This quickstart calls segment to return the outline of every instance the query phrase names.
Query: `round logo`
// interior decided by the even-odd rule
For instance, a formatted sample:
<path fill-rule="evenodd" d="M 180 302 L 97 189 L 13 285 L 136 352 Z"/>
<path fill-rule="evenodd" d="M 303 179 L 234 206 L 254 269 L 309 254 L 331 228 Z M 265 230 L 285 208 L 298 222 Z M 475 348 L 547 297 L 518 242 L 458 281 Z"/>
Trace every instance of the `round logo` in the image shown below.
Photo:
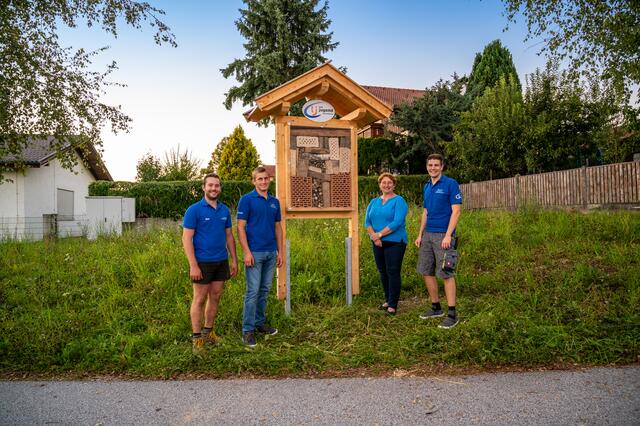
<path fill-rule="evenodd" d="M 313 121 L 320 122 L 325 122 L 335 117 L 335 111 L 332 105 L 327 102 L 320 100 L 310 100 L 304 104 L 302 110 L 305 117 Z"/>

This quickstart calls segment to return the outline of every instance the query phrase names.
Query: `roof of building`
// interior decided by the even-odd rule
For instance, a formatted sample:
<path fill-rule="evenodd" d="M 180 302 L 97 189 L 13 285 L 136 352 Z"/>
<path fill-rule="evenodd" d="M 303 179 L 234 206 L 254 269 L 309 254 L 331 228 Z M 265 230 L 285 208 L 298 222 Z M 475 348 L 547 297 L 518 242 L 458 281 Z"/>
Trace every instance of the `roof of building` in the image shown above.
<path fill-rule="evenodd" d="M 396 88 L 376 86 L 367 86 L 363 85 L 362 87 L 376 97 L 382 101 L 393 107 L 401 103 L 411 102 L 417 98 L 421 97 L 425 94 L 426 90 L 410 89 Z"/>
<path fill-rule="evenodd" d="M 276 166 L 274 165 L 263 165 L 267 172 L 270 177 L 275 177 L 276 171 Z"/>
<path fill-rule="evenodd" d="M 52 137 L 41 138 L 29 137 L 26 145 L 23 149 L 21 155 L 21 161 L 24 165 L 32 167 L 40 167 L 47 164 L 56 157 L 56 152 L 54 144 L 55 139 Z M 93 144 L 86 144 L 82 147 L 75 147 L 76 151 L 94 177 L 98 180 L 113 180 L 100 155 Z M 0 163 L 7 164 L 15 164 L 17 158 L 13 155 L 7 155 L 4 157 L 0 158 Z M 62 144 L 61 150 L 66 151 L 72 148 L 72 143 L 68 141 Z"/>

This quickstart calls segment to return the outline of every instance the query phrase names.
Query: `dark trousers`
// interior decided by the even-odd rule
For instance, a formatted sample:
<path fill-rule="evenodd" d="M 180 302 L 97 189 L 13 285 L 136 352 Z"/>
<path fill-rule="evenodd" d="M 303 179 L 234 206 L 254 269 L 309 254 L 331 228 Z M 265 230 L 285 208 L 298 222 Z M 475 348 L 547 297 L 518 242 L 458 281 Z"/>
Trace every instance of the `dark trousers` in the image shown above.
<path fill-rule="evenodd" d="M 401 271 L 402 263 L 406 247 L 406 243 L 387 242 L 383 242 L 383 246 L 379 247 L 372 244 L 374 257 L 383 287 L 386 302 L 392 308 L 396 309 L 400 295 L 401 285 Z"/>

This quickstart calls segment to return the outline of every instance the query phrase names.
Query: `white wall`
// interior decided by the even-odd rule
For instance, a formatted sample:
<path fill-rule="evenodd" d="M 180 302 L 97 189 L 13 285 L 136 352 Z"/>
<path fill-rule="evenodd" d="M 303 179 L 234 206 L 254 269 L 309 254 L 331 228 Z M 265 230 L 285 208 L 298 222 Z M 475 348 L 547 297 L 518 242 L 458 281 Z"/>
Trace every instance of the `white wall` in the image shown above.
<path fill-rule="evenodd" d="M 58 221 L 58 235 L 63 236 L 78 236 L 83 234 L 86 211 L 86 203 L 85 198 L 88 194 L 88 185 L 96 180 L 91 173 L 81 162 L 74 168 L 77 174 L 63 168 L 57 159 L 53 159 L 48 165 L 37 168 L 28 168 L 23 177 L 19 172 L 15 178 L 16 183 L 6 187 L 0 184 L 0 217 L 3 222 L 21 222 L 23 227 L 22 233 L 12 232 L 14 238 L 21 238 L 25 236 L 35 239 L 41 239 L 43 234 L 42 214 L 57 214 L 57 189 L 69 190 L 74 192 L 74 221 Z M 0 229 L 8 230 L 7 226 L 0 224 Z"/>
<path fill-rule="evenodd" d="M 5 172 L 4 177 L 13 181 L 0 183 L 0 239 L 9 238 L 23 238 L 25 231 L 24 206 L 24 174 L 16 172 Z"/>

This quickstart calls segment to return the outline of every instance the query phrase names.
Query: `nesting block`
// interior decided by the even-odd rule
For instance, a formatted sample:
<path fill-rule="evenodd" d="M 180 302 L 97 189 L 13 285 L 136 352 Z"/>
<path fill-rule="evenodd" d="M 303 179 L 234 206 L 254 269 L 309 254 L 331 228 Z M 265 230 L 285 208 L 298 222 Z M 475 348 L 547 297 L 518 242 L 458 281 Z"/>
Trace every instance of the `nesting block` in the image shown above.
<path fill-rule="evenodd" d="M 290 153 L 290 172 L 291 176 L 296 176 L 297 174 L 297 150 L 291 148 Z"/>
<path fill-rule="evenodd" d="M 337 137 L 330 137 L 329 140 L 329 147 L 330 157 L 328 157 L 332 160 L 338 160 L 340 159 L 339 144 L 339 138 Z"/>
<path fill-rule="evenodd" d="M 312 186 L 312 178 L 309 177 L 293 176 L 291 178 L 291 207 L 313 207 Z"/>
<path fill-rule="evenodd" d="M 349 173 L 351 170 L 351 153 L 349 148 L 342 148 L 341 146 L 340 151 L 340 164 L 339 169 L 340 173 Z"/>
<path fill-rule="evenodd" d="M 351 207 L 351 177 L 350 173 L 338 173 L 340 174 L 331 175 L 331 179 L 330 183 L 331 187 L 331 207 Z"/>
<path fill-rule="evenodd" d="M 319 138 L 315 136 L 297 136 L 296 139 L 296 146 L 299 147 L 319 147 Z"/>

